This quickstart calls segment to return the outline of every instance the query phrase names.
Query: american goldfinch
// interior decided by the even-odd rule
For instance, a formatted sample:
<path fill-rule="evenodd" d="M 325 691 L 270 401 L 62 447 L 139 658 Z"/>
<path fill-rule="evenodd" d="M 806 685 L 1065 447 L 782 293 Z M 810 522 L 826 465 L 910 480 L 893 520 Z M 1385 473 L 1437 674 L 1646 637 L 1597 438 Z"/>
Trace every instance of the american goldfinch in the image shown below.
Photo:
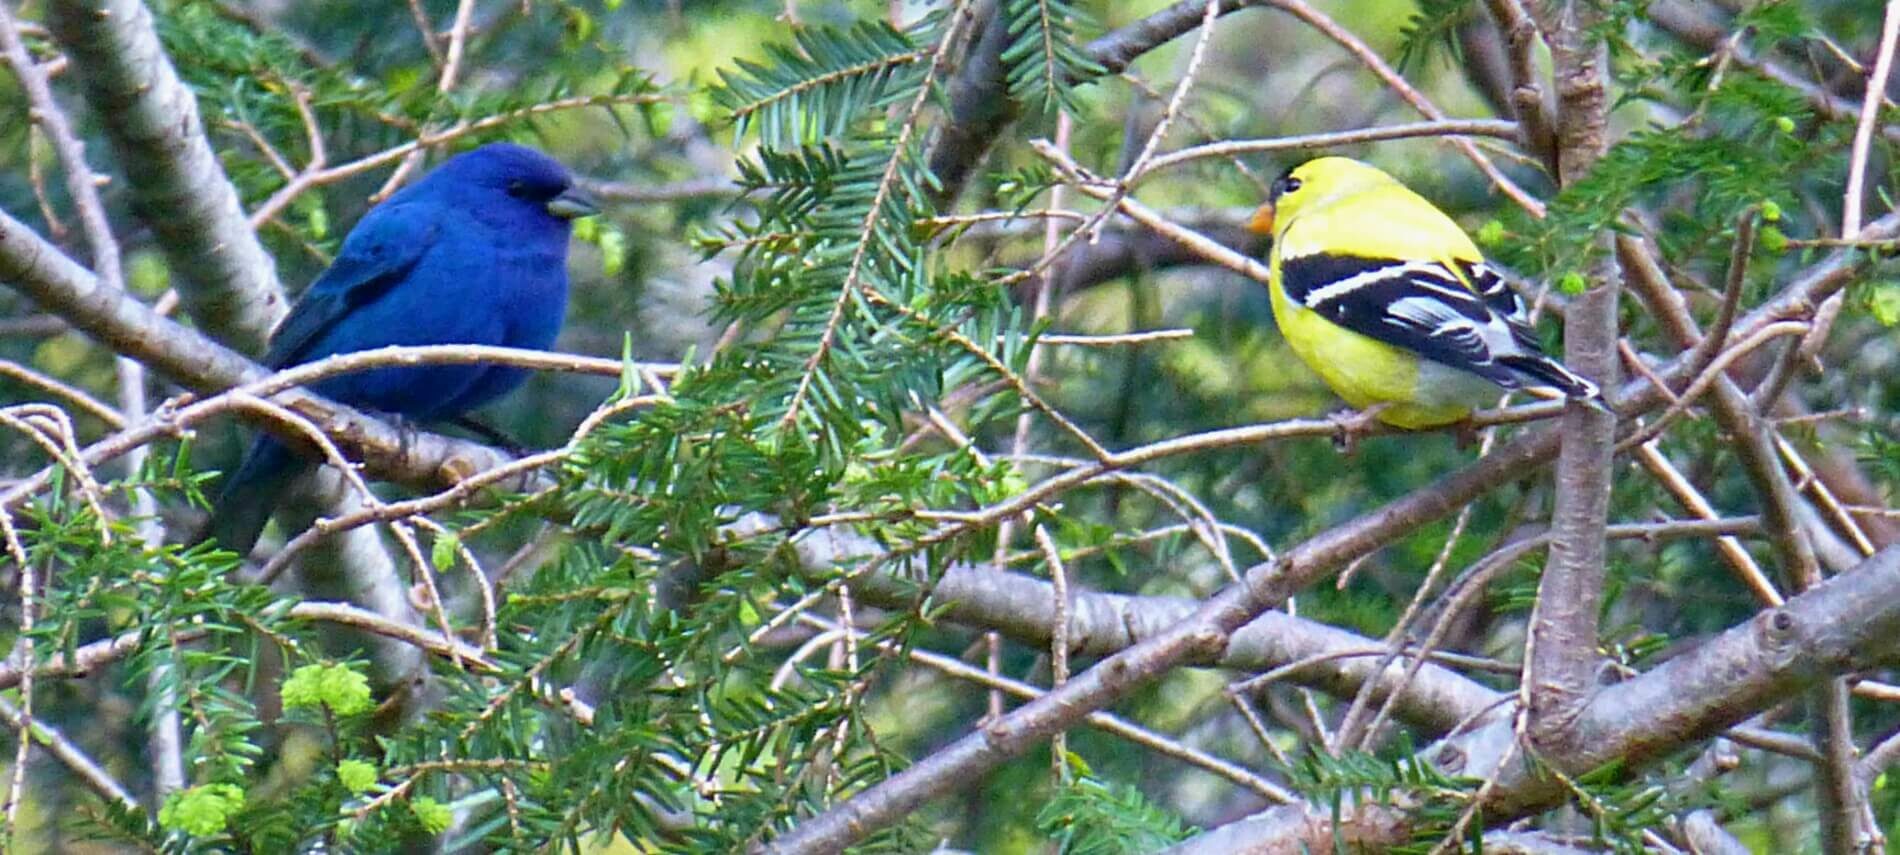
<path fill-rule="evenodd" d="M 1255 213 L 1248 228 L 1272 236 L 1270 292 L 1276 322 L 1292 350 L 1347 402 L 1396 427 L 1418 429 L 1455 423 L 1496 399 L 1499 390 L 1546 386 L 1597 408 L 1603 407 L 1599 387 L 1540 352 L 1523 300 L 1486 262 L 1469 237 L 1440 209 L 1375 167 L 1343 157 L 1323 157 L 1297 166 L 1272 183 L 1268 202 Z"/>

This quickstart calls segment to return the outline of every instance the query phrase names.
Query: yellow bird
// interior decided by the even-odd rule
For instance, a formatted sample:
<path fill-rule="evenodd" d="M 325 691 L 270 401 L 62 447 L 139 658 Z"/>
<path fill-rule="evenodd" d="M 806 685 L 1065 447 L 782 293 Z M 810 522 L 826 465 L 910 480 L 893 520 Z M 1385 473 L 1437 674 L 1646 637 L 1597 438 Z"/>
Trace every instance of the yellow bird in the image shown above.
<path fill-rule="evenodd" d="M 1490 267 L 1464 231 L 1435 206 L 1376 167 L 1343 157 L 1322 157 L 1293 168 L 1273 183 L 1268 201 L 1252 216 L 1250 230 L 1272 236 L 1270 290 L 1276 322 L 1292 350 L 1349 404 L 1400 428 L 1419 429 L 1456 423 L 1496 400 L 1499 388 L 1553 387 L 1561 394 L 1602 410 L 1600 388 L 1540 351 L 1522 298 Z"/>

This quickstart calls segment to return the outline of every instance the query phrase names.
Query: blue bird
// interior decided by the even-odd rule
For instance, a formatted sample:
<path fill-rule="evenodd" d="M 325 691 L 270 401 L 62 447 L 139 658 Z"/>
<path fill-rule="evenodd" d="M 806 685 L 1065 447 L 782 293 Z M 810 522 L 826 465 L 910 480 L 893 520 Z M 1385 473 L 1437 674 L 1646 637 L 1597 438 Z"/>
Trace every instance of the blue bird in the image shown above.
<path fill-rule="evenodd" d="M 334 355 L 394 345 L 478 344 L 543 349 L 550 348 L 563 322 L 568 285 L 565 267 L 571 220 L 597 211 L 560 163 L 537 150 L 510 144 L 490 144 L 455 157 L 369 212 L 345 238 L 339 257 L 306 291 L 274 333 L 263 364 L 277 370 Z M 456 365 L 376 369 L 331 377 L 312 384 L 311 390 L 339 403 L 421 421 L 453 420 L 515 388 L 525 377 L 525 370 L 506 366 Z M 257 540 L 284 489 L 315 463 L 270 436 L 257 438 L 224 486 L 198 542 L 214 536 L 223 547 L 246 555 Z"/>

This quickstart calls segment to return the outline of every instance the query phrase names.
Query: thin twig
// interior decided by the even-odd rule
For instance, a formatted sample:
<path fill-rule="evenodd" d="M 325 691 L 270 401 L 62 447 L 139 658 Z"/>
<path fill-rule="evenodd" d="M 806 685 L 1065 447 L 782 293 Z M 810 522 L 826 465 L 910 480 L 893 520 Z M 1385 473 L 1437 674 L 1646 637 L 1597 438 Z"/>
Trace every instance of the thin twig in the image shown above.
<path fill-rule="evenodd" d="M 375 494 L 356 467 L 352 465 L 321 428 L 301 415 L 279 404 L 251 395 L 240 393 L 234 397 L 239 406 L 266 414 L 282 424 L 289 426 L 305 440 L 319 448 L 325 461 L 338 471 L 366 507 L 375 508 L 385 506 L 383 500 Z M 447 615 L 435 578 L 433 563 L 424 557 L 411 526 L 402 519 L 391 519 L 388 527 L 409 558 L 416 577 L 424 586 L 428 600 L 426 604 L 444 636 L 453 636 L 455 631 Z"/>
<path fill-rule="evenodd" d="M 456 125 L 440 131 L 426 133 L 409 142 L 332 167 L 307 167 L 298 177 L 276 191 L 250 214 L 249 221 L 255 230 L 275 218 L 302 194 L 313 188 L 332 184 L 447 144 L 468 135 L 484 131 L 526 118 L 549 113 L 590 107 L 656 103 L 666 100 L 665 96 L 642 94 L 629 95 L 593 95 L 569 97 L 488 116 Z"/>
<path fill-rule="evenodd" d="M 1034 539 L 1041 550 L 1051 578 L 1054 603 L 1050 650 L 1051 658 L 1052 686 L 1059 687 L 1066 683 L 1069 677 L 1069 615 L 1070 611 L 1068 575 L 1058 547 L 1048 533 L 1046 526 L 1038 524 L 1034 530 Z M 1066 781 L 1069 773 L 1065 732 L 1058 732 L 1052 739 L 1052 763 L 1056 781 Z"/>
<path fill-rule="evenodd" d="M 407 4 L 426 52 L 430 55 L 432 63 L 439 70 L 443 68 L 445 60 L 441 48 L 437 43 L 434 25 L 420 0 L 407 0 Z"/>
<path fill-rule="evenodd" d="M 1844 242 L 1858 239 L 1862 228 L 1866 173 L 1875 125 L 1893 68 L 1896 50 L 1900 45 L 1900 0 L 1889 0 L 1886 6 L 1879 48 L 1872 72 L 1868 78 L 1849 158 L 1849 167 L 1843 201 L 1841 237 Z M 1803 339 L 1800 350 L 1802 356 L 1811 359 L 1818 353 L 1842 307 L 1844 294 L 1835 294 L 1823 303 L 1816 313 L 1813 330 Z"/>
<path fill-rule="evenodd" d="M 1051 314 L 1055 285 L 1046 276 L 1036 280 L 1030 323 L 1033 328 L 1047 322 Z M 1011 453 L 1019 457 L 1028 451 L 1034 408 L 1025 408 L 1017 417 L 1011 440 Z M 1023 386 L 1032 388 L 1038 381 L 1046 361 L 1046 353 L 1039 348 L 1030 352 L 1023 371 Z M 1001 564 L 1014 537 L 1016 519 L 1006 519 L 999 525 L 994 560 Z M 1045 219 L 1043 257 L 1045 261 L 1058 251 L 1060 244 L 1059 221 L 1054 215 Z M 1064 109 L 1057 115 L 1054 144 L 1066 152 L 1073 125 L 1073 117 Z M 986 663 L 993 663 L 993 668 L 1000 668 L 1001 650 L 1001 635 L 992 631 L 985 634 Z M 1052 743 L 1057 782 L 1066 780 L 1066 741 L 1059 736 Z M 1064 209 L 1064 186 L 1052 188 L 1046 211 L 1052 214 Z M 988 714 L 991 719 L 1000 718 L 1003 708 L 1002 692 L 993 689 L 989 697 Z M 1066 678 L 1066 651 L 1063 655 L 1064 680 Z M 1038 539 L 1045 536 L 1039 526 L 1037 530 Z M 1003 14 L 1000 7 L 992 14 Z M 972 445 L 964 438 L 964 445 Z"/>
<path fill-rule="evenodd" d="M 1719 519 L 1718 515 L 1708 500 L 1660 450 L 1654 440 L 1636 447 L 1636 458 L 1692 515 L 1705 520 Z M 1732 535 L 1723 535 L 1716 539 L 1717 550 L 1762 604 L 1769 607 L 1779 607 L 1785 603 L 1785 598 L 1740 541 Z"/>
<path fill-rule="evenodd" d="M 22 741 L 36 741 L 44 745 L 46 752 L 72 771 L 84 785 L 102 798 L 114 802 L 122 809 L 136 814 L 143 808 L 128 790 L 103 767 L 57 729 L 42 722 L 33 722 L 29 725 L 24 710 L 6 699 L 0 697 L 0 721 L 17 730 Z"/>
<path fill-rule="evenodd" d="M 1322 149 L 1360 143 L 1388 140 L 1453 136 L 1481 136 L 1516 139 L 1517 124 L 1509 121 L 1476 119 L 1450 119 L 1371 127 L 1352 130 L 1253 140 L 1227 140 L 1190 147 L 1154 157 L 1141 172 L 1129 176 L 1127 182 L 1133 186 L 1162 170 L 1208 158 L 1294 150 Z"/>
<path fill-rule="evenodd" d="M 466 51 L 475 0 L 459 0 L 455 17 L 451 29 L 445 54 L 442 60 L 436 88 L 438 95 L 446 96 L 452 92 L 458 83 Z M 419 147 L 406 156 L 392 174 L 372 197 L 376 202 L 385 199 L 399 187 L 410 173 L 416 169 L 425 155 L 425 150 Z M 429 37 L 425 33 L 425 44 Z"/>
<path fill-rule="evenodd" d="M 1111 713 L 1095 712 L 1084 719 L 1090 725 L 1166 756 L 1191 764 L 1246 788 L 1270 801 L 1283 804 L 1297 801 L 1297 796 L 1235 763 L 1219 758 L 1133 723 Z M 946 656 L 889 641 L 878 641 L 875 646 L 887 653 L 901 652 L 913 661 L 957 678 L 1025 699 L 1033 699 L 1045 694 L 1034 686 L 975 667 Z M 801 614 L 798 620 L 820 629 L 836 628 L 834 624 L 817 615 Z"/>
<path fill-rule="evenodd" d="M 113 407 L 99 400 L 84 390 L 10 360 L 0 359 L 0 377 L 7 377 L 44 390 L 63 398 L 85 412 L 103 421 L 111 430 L 122 430 L 126 424 L 126 417 Z"/>
<path fill-rule="evenodd" d="M 321 518 L 278 550 L 260 571 L 258 583 L 267 584 L 286 568 L 296 556 L 319 540 L 360 526 L 409 518 L 458 506 L 486 487 L 558 463 L 572 455 L 583 439 L 607 417 L 635 407 L 648 406 L 670 400 L 664 394 L 627 398 L 598 410 L 581 424 L 561 448 L 523 457 L 502 466 L 480 472 L 463 479 L 450 488 L 431 495 L 401 501 L 375 504 L 339 517 Z"/>
<path fill-rule="evenodd" d="M 1759 213 L 1759 206 L 1750 206 L 1738 217 L 1721 302 L 1716 319 L 1705 332 L 1703 338 L 1691 352 L 1690 376 L 1699 376 L 1725 347 L 1739 305 L 1741 292 L 1745 283 L 1748 262 L 1754 246 L 1755 226 Z"/>
<path fill-rule="evenodd" d="M 1442 121 L 1448 117 L 1441 110 L 1406 80 L 1359 37 L 1302 0 L 1267 0 L 1268 4 L 1294 15 L 1341 46 L 1418 112 L 1429 120 Z M 1521 189 L 1469 140 L 1461 137 L 1448 137 L 1449 141 L 1477 166 L 1482 173 L 1508 198 L 1533 216 L 1542 217 L 1545 205 Z"/>
<path fill-rule="evenodd" d="M 111 229 L 94 174 L 85 160 L 83 145 L 54 96 L 43 69 L 32 58 L 21 37 L 12 11 L 0 3 L 0 46 L 29 100 L 31 120 L 39 126 L 60 160 L 67 190 L 77 208 L 82 228 L 92 255 L 94 273 L 109 287 L 123 288 L 119 245 Z M 23 704 L 23 714 L 30 715 L 29 704 Z"/>

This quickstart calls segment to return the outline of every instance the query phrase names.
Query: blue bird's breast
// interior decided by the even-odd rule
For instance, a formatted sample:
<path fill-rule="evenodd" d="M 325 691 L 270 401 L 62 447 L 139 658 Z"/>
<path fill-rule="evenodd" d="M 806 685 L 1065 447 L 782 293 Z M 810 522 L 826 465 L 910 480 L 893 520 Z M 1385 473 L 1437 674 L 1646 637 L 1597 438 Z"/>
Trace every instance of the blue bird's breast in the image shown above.
<path fill-rule="evenodd" d="M 546 349 L 553 345 L 565 312 L 567 281 L 565 266 L 567 235 L 521 234 L 466 223 L 473 228 L 448 229 L 402 279 L 375 300 L 355 308 L 320 339 L 303 360 L 394 345 L 471 344 Z M 445 365 L 378 369 L 326 379 L 314 385 L 314 391 L 348 405 L 426 420 L 456 417 L 518 387 L 527 374 L 523 369 L 484 365 Z"/>

